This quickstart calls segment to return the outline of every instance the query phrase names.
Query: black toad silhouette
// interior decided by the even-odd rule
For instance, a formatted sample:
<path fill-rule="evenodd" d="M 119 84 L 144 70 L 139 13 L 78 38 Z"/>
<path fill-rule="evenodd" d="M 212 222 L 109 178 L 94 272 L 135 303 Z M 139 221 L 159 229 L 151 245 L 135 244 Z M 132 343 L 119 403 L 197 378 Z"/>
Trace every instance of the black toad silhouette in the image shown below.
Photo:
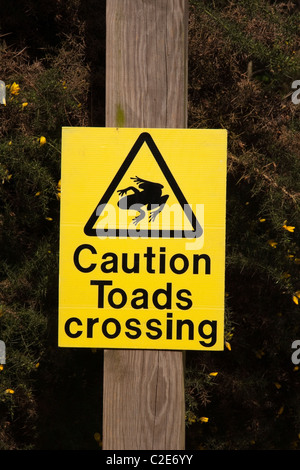
<path fill-rule="evenodd" d="M 131 178 L 138 186 L 142 190 L 140 190 L 133 186 L 118 190 L 118 193 L 122 196 L 131 190 L 134 193 L 123 197 L 118 201 L 118 207 L 125 210 L 131 209 L 140 212 L 132 221 L 136 225 L 144 218 L 146 214 L 142 207 L 147 206 L 147 210 L 150 211 L 149 217 L 149 221 L 154 221 L 158 214 L 162 211 L 169 196 L 170 195 L 162 195 L 162 189 L 164 186 L 158 183 L 148 181 L 136 176 Z"/>

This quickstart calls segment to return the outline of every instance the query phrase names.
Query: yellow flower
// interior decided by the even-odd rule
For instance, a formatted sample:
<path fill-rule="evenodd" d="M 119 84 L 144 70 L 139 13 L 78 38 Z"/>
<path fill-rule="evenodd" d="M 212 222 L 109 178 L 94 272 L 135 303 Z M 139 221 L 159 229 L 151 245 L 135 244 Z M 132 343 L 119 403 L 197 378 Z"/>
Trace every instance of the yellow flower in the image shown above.
<path fill-rule="evenodd" d="M 203 422 L 208 422 L 209 420 L 209 418 L 207 417 L 201 417 L 200 416 L 199 421 L 205 423 Z"/>
<path fill-rule="evenodd" d="M 225 345 L 228 350 L 231 351 L 231 346 L 229 342 L 225 341 Z"/>
<path fill-rule="evenodd" d="M 268 243 L 272 248 L 276 248 L 278 243 L 273 240 L 269 240 Z"/>
<path fill-rule="evenodd" d="M 265 218 L 261 218 L 260 217 L 259 222 L 261 222 L 261 223 L 266 221 L 266 219 Z"/>
<path fill-rule="evenodd" d="M 95 432 L 94 434 L 94 438 L 96 442 L 97 442 L 100 447 L 102 446 L 101 436 L 99 432 Z"/>
<path fill-rule="evenodd" d="M 24 109 L 27 105 L 28 107 L 28 102 L 24 102 L 23 101 L 22 106 Z"/>
<path fill-rule="evenodd" d="M 50 221 L 54 220 L 50 217 L 46 217 L 45 220 Z"/>
<path fill-rule="evenodd" d="M 213 372 L 209 373 L 209 376 L 217 376 L 218 374 L 218 372 Z"/>
<path fill-rule="evenodd" d="M 61 181 L 60 179 L 57 185 L 57 195 L 56 193 L 57 199 L 59 199 L 61 198 Z"/>
<path fill-rule="evenodd" d="M 259 359 L 261 359 L 265 354 L 266 353 L 262 350 L 259 350 L 255 352 L 256 357 Z"/>
<path fill-rule="evenodd" d="M 11 85 L 10 89 L 10 93 L 13 95 L 18 95 L 20 91 L 20 86 L 16 83 L 15 82 Z"/>
<path fill-rule="evenodd" d="M 295 228 L 294 226 L 287 226 L 286 223 L 288 221 L 285 221 L 282 227 L 283 228 L 288 231 L 290 232 L 294 232 Z"/>
<path fill-rule="evenodd" d="M 46 144 L 46 138 L 43 136 L 41 136 L 39 140 L 41 146 L 45 144 Z"/>
<path fill-rule="evenodd" d="M 196 416 L 192 413 L 188 415 L 187 420 L 189 424 L 192 424 L 196 422 Z"/>
<path fill-rule="evenodd" d="M 14 390 L 10 389 L 6 389 L 5 392 L 7 394 L 14 394 L 15 393 Z"/>
<path fill-rule="evenodd" d="M 281 407 L 278 412 L 278 415 L 281 415 L 282 414 L 284 410 L 284 406 L 281 406 Z"/>
<path fill-rule="evenodd" d="M 299 290 L 295 292 L 292 298 L 295 304 L 297 305 L 299 304 L 299 300 L 298 300 L 300 297 L 300 292 Z"/>
<path fill-rule="evenodd" d="M 4 368 L 2 364 L 0 364 L 0 370 L 1 372 Z"/>

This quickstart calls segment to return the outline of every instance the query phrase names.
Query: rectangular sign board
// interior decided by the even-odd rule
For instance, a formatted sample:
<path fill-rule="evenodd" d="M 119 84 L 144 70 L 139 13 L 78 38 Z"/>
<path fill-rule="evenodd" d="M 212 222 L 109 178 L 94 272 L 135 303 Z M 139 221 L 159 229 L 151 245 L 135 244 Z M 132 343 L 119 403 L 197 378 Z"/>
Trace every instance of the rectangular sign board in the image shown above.
<path fill-rule="evenodd" d="M 59 308 L 59 347 L 189 350 L 224 350 L 224 293 L 227 131 L 223 130 L 113 128 L 88 128 L 67 127 L 62 130 L 61 216 L 60 231 Z"/>

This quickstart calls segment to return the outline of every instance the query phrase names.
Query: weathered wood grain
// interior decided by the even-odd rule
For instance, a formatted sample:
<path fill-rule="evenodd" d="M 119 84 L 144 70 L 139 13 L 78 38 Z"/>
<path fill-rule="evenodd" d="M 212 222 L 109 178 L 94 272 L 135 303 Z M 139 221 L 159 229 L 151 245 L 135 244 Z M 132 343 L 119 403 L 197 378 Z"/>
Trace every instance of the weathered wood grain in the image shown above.
<path fill-rule="evenodd" d="M 187 124 L 187 34 L 188 0 L 107 0 L 106 13 L 106 127 L 185 128 Z M 105 350 L 104 355 L 103 416 L 103 450 L 138 450 L 177 450 L 184 449 L 185 443 L 184 371 L 183 352 L 177 351 Z"/>
<path fill-rule="evenodd" d="M 108 0 L 106 25 L 107 29 L 106 52 L 106 126 L 113 126 L 118 125 L 128 127 L 167 127 L 186 128 L 187 111 L 187 0 Z"/>
<path fill-rule="evenodd" d="M 184 449 L 184 394 L 183 371 L 183 356 L 181 352 L 171 351 L 105 350 L 104 355 L 104 377 L 103 446 L 105 450 L 117 449 L 122 450 L 175 450 Z"/>

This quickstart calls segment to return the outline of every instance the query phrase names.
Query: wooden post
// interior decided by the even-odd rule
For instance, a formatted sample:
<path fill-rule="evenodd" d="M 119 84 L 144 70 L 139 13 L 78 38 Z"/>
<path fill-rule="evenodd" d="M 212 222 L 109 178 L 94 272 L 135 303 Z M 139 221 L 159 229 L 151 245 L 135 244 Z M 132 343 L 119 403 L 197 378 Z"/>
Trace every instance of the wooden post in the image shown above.
<path fill-rule="evenodd" d="M 187 36 L 188 0 L 107 0 L 106 11 L 106 127 L 183 128 L 187 127 Z M 103 428 L 103 450 L 183 450 L 185 445 L 184 368 L 182 351 L 115 350 L 104 350 Z"/>

